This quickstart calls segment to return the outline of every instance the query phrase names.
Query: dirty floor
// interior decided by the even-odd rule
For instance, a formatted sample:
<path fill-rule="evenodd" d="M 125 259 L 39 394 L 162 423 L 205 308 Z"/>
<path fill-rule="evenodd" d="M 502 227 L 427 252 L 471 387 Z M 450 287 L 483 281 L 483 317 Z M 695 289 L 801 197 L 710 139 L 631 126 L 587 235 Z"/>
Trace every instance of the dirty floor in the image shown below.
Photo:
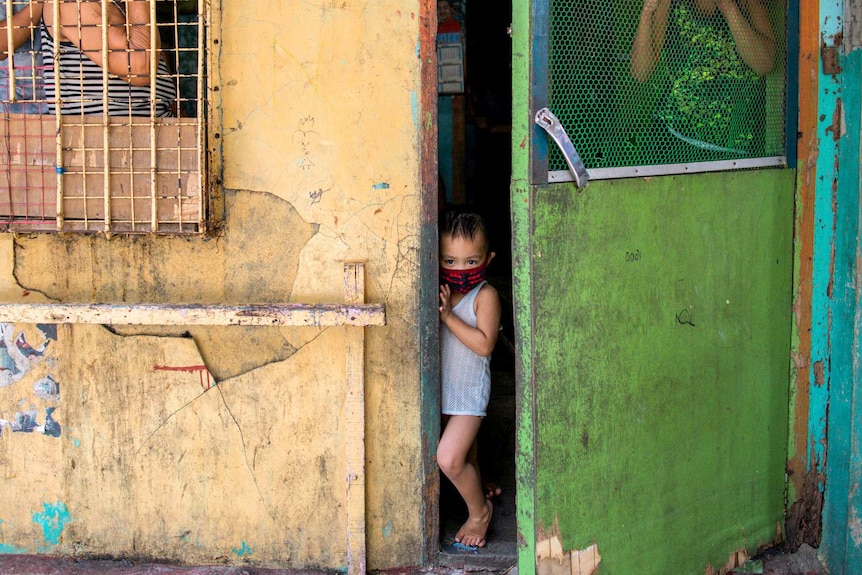
<path fill-rule="evenodd" d="M 180 566 L 100 560 L 83 561 L 65 560 L 29 555 L 0 555 L 0 575 L 323 575 L 330 572 L 307 570 L 266 569 L 246 567 L 197 566 Z M 820 563 L 813 548 L 804 545 L 794 553 L 768 552 L 747 564 L 745 568 L 750 570 L 737 569 L 733 573 L 739 575 L 828 575 Z M 460 575 L 466 572 L 508 575 L 516 575 L 517 568 L 490 569 L 437 566 L 432 568 L 401 569 L 378 573 L 382 575 Z"/>

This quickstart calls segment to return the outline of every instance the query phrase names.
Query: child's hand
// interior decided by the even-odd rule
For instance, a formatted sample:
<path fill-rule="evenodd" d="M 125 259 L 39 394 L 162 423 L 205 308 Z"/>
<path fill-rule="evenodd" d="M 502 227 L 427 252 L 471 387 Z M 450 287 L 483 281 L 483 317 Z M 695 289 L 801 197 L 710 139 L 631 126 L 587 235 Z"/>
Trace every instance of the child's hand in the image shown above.
<path fill-rule="evenodd" d="M 445 321 L 452 314 L 452 310 L 451 306 L 450 299 L 451 292 L 449 286 L 444 284 L 440 286 L 440 298 L 441 304 L 439 308 L 441 319 Z"/>
<path fill-rule="evenodd" d="M 646 14 L 651 14 L 655 12 L 658 6 L 658 0 L 645 0 L 643 6 L 642 12 Z"/>

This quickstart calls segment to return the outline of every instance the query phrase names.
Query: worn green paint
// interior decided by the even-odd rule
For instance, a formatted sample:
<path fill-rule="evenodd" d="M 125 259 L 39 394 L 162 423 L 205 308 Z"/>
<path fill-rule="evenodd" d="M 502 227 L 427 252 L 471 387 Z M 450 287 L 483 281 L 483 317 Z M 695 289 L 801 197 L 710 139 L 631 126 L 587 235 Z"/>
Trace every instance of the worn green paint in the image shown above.
<path fill-rule="evenodd" d="M 596 182 L 580 193 L 565 185 L 536 190 L 533 199 L 533 278 L 536 426 L 537 522 L 541 533 L 557 525 L 564 550 L 580 549 L 598 543 L 604 573 L 702 573 L 705 565 L 724 566 L 731 552 L 745 548 L 751 551 L 776 538 L 776 524 L 782 520 L 786 455 L 791 286 L 793 171 L 766 171 Z"/>
<path fill-rule="evenodd" d="M 516 400 L 517 435 L 516 466 L 516 500 L 519 574 L 535 575 L 536 530 L 535 513 L 536 504 L 535 463 L 535 416 L 534 379 L 532 375 L 533 343 L 531 313 L 531 271 L 529 245 L 529 235 L 520 230 L 529 229 L 528 208 L 529 187 L 522 182 L 512 187 L 512 224 L 516 234 L 513 238 L 513 292 L 517 355 L 516 364 L 517 393 Z"/>
<path fill-rule="evenodd" d="M 536 543 L 535 518 L 534 402 L 533 395 L 532 358 L 531 289 L 530 188 L 526 179 L 528 164 L 529 102 L 529 75 L 530 33 L 529 2 L 525 0 L 514 0 L 512 22 L 513 115 L 512 132 L 512 185 L 511 189 L 512 235 L 513 310 L 516 336 L 516 377 L 517 385 L 516 408 L 517 430 L 516 469 L 516 499 L 518 534 L 518 563 L 520 575 L 535 575 L 535 547 Z"/>
<path fill-rule="evenodd" d="M 568 185 L 533 186 L 528 182 L 531 112 L 529 108 L 531 28 L 529 0 L 513 1 L 513 177 L 512 181 L 513 271 L 518 362 L 518 419 L 517 492 L 520 574 L 536 574 L 536 551 L 548 537 L 558 536 L 564 552 L 598 545 L 602 575 L 638 573 L 702 574 L 707 565 L 722 567 L 735 550 L 756 551 L 760 545 L 775 541 L 783 516 L 788 437 L 788 363 L 790 354 L 794 171 L 778 169 L 593 182 L 583 191 Z"/>

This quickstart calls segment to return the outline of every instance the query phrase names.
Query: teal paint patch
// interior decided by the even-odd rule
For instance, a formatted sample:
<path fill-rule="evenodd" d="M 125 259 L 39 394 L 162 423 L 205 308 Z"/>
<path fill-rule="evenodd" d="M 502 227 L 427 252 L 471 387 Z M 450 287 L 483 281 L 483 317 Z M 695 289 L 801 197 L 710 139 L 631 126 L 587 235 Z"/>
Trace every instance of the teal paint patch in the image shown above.
<path fill-rule="evenodd" d="M 0 543 L 0 554 L 23 554 L 28 553 L 28 549 L 24 548 L 17 547 L 13 545 L 5 543 Z M 4 522 L 1 518 L 0 520 L 0 535 L 2 535 L 2 526 Z"/>
<path fill-rule="evenodd" d="M 841 106 L 843 74 L 826 74 L 821 64 L 819 71 L 817 111 L 819 119 L 817 127 L 819 142 L 815 171 L 817 176 L 814 194 L 814 227 L 812 273 L 811 345 L 809 375 L 810 381 L 808 434 L 810 446 L 808 468 L 822 471 L 826 460 L 827 430 L 830 385 L 832 378 L 830 358 L 833 350 L 829 332 L 836 310 L 832 292 L 835 285 L 833 274 L 835 262 L 833 248 L 836 240 L 837 216 L 833 209 L 833 188 L 839 177 L 837 160 L 841 152 L 833 119 Z M 820 2 L 820 38 L 834 38 L 841 34 L 842 24 L 843 2 L 836 0 Z"/>
<path fill-rule="evenodd" d="M 71 518 L 66 504 L 61 501 L 56 503 L 43 503 L 43 507 L 44 511 L 40 513 L 32 513 L 32 521 L 42 526 L 44 541 L 50 545 L 57 545 L 66 524 L 71 521 Z"/>
<path fill-rule="evenodd" d="M 836 103 L 843 111 L 843 135 L 837 143 L 837 179 L 830 196 L 834 225 L 834 242 L 830 254 L 833 264 L 831 314 L 826 337 L 828 342 L 830 378 L 828 384 L 827 405 L 821 407 L 827 413 L 826 454 L 822 539 L 818 553 L 824 558 L 830 573 L 837 575 L 849 575 L 858 573 L 854 566 L 862 565 L 862 497 L 858 488 L 862 474 L 862 446 L 858 440 L 862 431 L 862 376 L 857 364 L 862 348 L 862 315 L 858 297 L 860 290 L 855 280 L 859 271 L 860 233 L 859 163 L 862 128 L 862 93 L 858 80 L 862 71 L 862 48 L 846 54 L 838 53 L 838 64 L 840 87 Z M 821 150 L 832 151 L 831 141 L 827 145 L 821 140 Z M 829 192 L 824 185 L 823 194 Z"/>
<path fill-rule="evenodd" d="M 232 552 L 239 557 L 249 557 L 254 553 L 244 540 L 242 542 L 240 548 L 232 548 Z"/>
<path fill-rule="evenodd" d="M 419 101 L 417 95 L 415 91 L 411 91 L 410 95 L 411 105 L 411 110 L 414 127 L 418 128 L 420 115 L 419 110 Z"/>
<path fill-rule="evenodd" d="M 382 533 L 384 537 L 384 538 L 388 538 L 391 534 L 393 530 L 393 525 L 391 521 L 388 521 L 382 528 Z"/>
<path fill-rule="evenodd" d="M 389 189 L 390 187 L 388 183 L 386 182 L 382 182 L 373 185 L 372 188 L 376 190 L 385 189 Z"/>
<path fill-rule="evenodd" d="M 80 447 L 80 440 L 76 439 L 73 439 L 73 445 L 76 447 Z"/>

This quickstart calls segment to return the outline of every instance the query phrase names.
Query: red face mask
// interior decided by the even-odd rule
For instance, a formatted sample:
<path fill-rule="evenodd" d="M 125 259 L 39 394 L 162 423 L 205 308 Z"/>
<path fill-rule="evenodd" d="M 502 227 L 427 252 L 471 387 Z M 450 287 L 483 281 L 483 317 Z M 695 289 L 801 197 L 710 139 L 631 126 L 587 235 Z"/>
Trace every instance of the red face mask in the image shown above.
<path fill-rule="evenodd" d="M 462 270 L 458 270 L 440 269 L 441 280 L 450 287 L 451 290 L 458 293 L 467 293 L 485 280 L 486 275 L 485 271 L 488 263 L 487 257 L 484 262 L 478 266 L 470 269 Z"/>

